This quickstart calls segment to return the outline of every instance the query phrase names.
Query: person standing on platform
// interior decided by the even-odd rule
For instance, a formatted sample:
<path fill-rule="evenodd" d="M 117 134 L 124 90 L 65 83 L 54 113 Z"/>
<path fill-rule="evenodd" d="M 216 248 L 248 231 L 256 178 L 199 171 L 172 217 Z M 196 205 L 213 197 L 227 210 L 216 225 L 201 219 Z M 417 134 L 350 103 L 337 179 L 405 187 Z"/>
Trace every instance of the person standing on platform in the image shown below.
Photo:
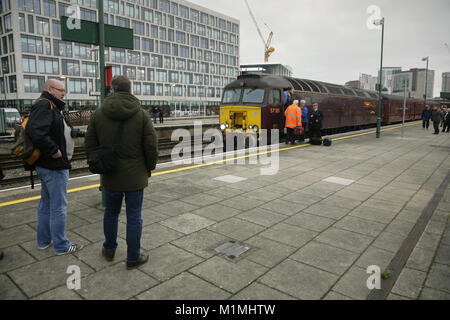
<path fill-rule="evenodd" d="M 159 123 L 162 124 L 163 124 L 164 120 L 164 117 L 162 109 L 158 107 L 159 117 Z"/>
<path fill-rule="evenodd" d="M 285 109 L 291 105 L 293 101 L 293 89 L 289 89 L 284 91 L 284 105 Z"/>
<path fill-rule="evenodd" d="M 423 111 L 422 114 L 423 125 L 422 123 L 423 129 L 425 129 L 425 127 L 428 131 L 429 127 L 430 121 L 432 113 L 432 110 L 431 112 L 430 108 L 428 104 Z"/>
<path fill-rule="evenodd" d="M 159 108 L 155 106 L 153 106 L 151 110 L 151 112 L 153 116 L 153 123 L 156 124 L 157 124 L 157 118 L 159 111 L 158 112 Z"/>
<path fill-rule="evenodd" d="M 304 132 L 300 137 L 300 142 L 304 142 L 305 140 L 306 132 L 308 125 L 308 109 L 306 106 L 306 102 L 305 100 L 301 100 L 300 103 L 300 107 L 302 111 L 302 124 L 304 131 Z"/>
<path fill-rule="evenodd" d="M 309 129 L 310 127 L 310 138 L 315 137 L 321 138 L 321 134 L 322 122 L 324 118 L 322 111 L 317 108 L 319 107 L 318 103 L 314 103 L 313 106 L 313 110 L 310 116 Z"/>
<path fill-rule="evenodd" d="M 67 201 L 67 190 L 69 174 L 71 167 L 70 160 L 73 154 L 74 144 L 70 129 L 66 123 L 62 114 L 65 105 L 63 101 L 65 94 L 64 84 L 60 81 L 55 79 L 49 79 L 44 85 L 44 91 L 32 106 L 26 130 L 27 134 L 35 147 L 43 153 L 34 165 L 41 183 L 41 198 L 38 206 L 37 229 L 37 239 L 38 249 L 43 250 L 53 245 L 56 255 L 72 254 L 83 247 L 70 242 L 66 235 Z"/>
<path fill-rule="evenodd" d="M 439 110 L 437 106 L 434 106 L 433 109 L 431 117 L 431 119 L 433 122 L 434 130 L 436 131 L 432 134 L 439 134 L 439 125 L 442 120 L 442 115 L 441 110 Z"/>
<path fill-rule="evenodd" d="M 449 108 L 445 106 L 444 105 L 443 111 L 444 109 L 443 118 L 443 127 L 442 132 L 449 132 L 450 126 L 450 115 Z"/>
<path fill-rule="evenodd" d="M 302 125 L 301 118 L 302 120 L 302 112 L 300 108 L 298 106 L 298 100 L 294 100 L 293 104 L 288 107 L 285 111 L 285 126 L 287 130 L 286 144 L 295 144 L 295 139 L 294 128 L 297 127 L 301 127 Z"/>
<path fill-rule="evenodd" d="M 114 171 L 103 175 L 103 186 L 105 194 L 106 207 L 104 213 L 103 225 L 105 240 L 102 249 L 102 254 L 107 261 L 113 261 L 117 247 L 118 222 L 123 200 L 125 197 L 127 219 L 126 228 L 127 254 L 126 269 L 134 269 L 148 261 L 148 253 L 141 252 L 142 216 L 142 209 L 144 190 L 148 185 L 148 180 L 156 166 L 158 156 L 156 132 L 148 113 L 143 111 L 137 98 L 131 94 L 131 82 L 127 77 L 117 76 L 111 81 L 112 93 L 104 102 L 101 108 L 96 111 L 91 118 L 85 140 L 85 147 L 87 155 L 99 146 L 113 146 L 118 131 L 123 124 L 122 134 L 118 140 L 115 149 L 118 161 Z"/>

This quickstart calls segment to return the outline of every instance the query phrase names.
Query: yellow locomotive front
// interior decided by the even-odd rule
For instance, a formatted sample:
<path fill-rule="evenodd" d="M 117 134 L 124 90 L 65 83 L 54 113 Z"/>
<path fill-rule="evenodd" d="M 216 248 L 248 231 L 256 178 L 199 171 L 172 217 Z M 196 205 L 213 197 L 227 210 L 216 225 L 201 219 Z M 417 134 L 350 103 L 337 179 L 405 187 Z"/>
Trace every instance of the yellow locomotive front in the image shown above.
<path fill-rule="evenodd" d="M 261 127 L 261 110 L 264 99 L 264 89 L 235 88 L 224 89 L 224 93 L 222 103 L 220 110 L 220 128 L 225 134 L 229 132 L 238 133 L 248 133 L 259 134 Z"/>

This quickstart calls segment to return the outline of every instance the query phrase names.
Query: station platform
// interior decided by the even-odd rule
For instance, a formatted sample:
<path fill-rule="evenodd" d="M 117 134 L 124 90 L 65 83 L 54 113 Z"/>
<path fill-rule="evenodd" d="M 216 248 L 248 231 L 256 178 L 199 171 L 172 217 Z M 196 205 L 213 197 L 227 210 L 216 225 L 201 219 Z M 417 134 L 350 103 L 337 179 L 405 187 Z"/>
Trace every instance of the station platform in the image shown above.
<path fill-rule="evenodd" d="M 73 255 L 55 256 L 52 247 L 39 252 L 36 241 L 36 213 L 40 191 L 27 188 L 0 192 L 0 248 L 6 254 L 0 262 L 0 299 L 97 299 L 264 300 L 330 299 L 335 300 L 398 299 L 450 299 L 450 230 L 448 224 L 450 213 L 450 133 L 432 134 L 432 130 L 423 130 L 419 122 L 406 124 L 403 139 L 399 125 L 384 127 L 380 139 L 376 139 L 374 129 L 335 135 L 331 147 L 303 145 L 291 146 L 281 144 L 266 157 L 279 157 L 279 167 L 276 175 L 261 175 L 261 169 L 269 166 L 263 162 L 239 164 L 234 161 L 216 161 L 211 163 L 169 166 L 158 166 L 145 192 L 143 216 L 142 250 L 149 253 L 149 262 L 135 270 L 126 271 L 126 217 L 123 209 L 120 218 L 118 248 L 114 262 L 106 262 L 101 255 L 103 239 L 103 212 L 97 208 L 102 199 L 98 189 L 99 177 L 94 175 L 71 180 L 69 184 L 67 230 L 68 239 L 85 247 Z M 390 276 L 381 280 L 381 289 L 369 289 L 367 283 L 371 273 L 366 272 L 370 266 L 378 266 L 380 271 L 390 270 Z M 73 290 L 67 289 L 67 267 L 77 265 L 81 271 L 81 289 Z"/>

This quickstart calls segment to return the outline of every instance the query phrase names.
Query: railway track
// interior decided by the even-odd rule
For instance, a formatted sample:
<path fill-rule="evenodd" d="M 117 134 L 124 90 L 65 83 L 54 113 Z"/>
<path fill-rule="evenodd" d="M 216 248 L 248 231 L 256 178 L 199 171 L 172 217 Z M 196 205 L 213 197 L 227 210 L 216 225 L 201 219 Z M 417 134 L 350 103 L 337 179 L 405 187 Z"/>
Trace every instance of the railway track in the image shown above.
<path fill-rule="evenodd" d="M 6 177 L 2 180 L 0 180 L 0 188 L 8 187 L 29 182 L 30 178 L 29 172 L 25 171 L 24 172 L 22 160 L 13 159 L 8 155 L 0 155 L 0 168 L 2 168 Z M 84 148 L 80 146 L 75 148 L 73 157 L 71 161 L 73 167 L 70 172 L 71 176 L 75 176 L 81 174 L 89 173 Z M 158 163 L 163 163 L 171 161 L 171 154 L 170 150 L 180 142 L 175 142 L 168 140 L 160 140 L 158 144 L 159 155 L 158 159 Z M 192 140 L 191 142 L 192 156 L 194 152 L 194 146 L 196 141 Z M 34 173 L 35 181 L 39 181 L 36 175 L 34 171 Z M 202 148 L 208 143 L 201 142 Z"/>

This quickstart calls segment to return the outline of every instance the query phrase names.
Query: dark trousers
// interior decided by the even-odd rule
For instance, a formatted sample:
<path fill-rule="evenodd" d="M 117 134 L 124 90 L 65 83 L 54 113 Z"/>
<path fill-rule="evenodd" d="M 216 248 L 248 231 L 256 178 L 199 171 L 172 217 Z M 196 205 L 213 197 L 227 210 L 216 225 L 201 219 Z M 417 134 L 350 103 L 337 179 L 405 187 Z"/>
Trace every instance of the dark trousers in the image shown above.
<path fill-rule="evenodd" d="M 127 262 L 135 262 L 139 260 L 140 256 L 140 243 L 142 232 L 142 219 L 141 215 L 143 199 L 143 190 L 132 192 L 122 192 L 105 190 L 106 209 L 105 209 L 103 222 L 104 228 L 105 241 L 103 245 L 106 250 L 116 250 L 118 245 L 117 240 L 119 216 L 121 209 L 123 199 L 125 196 L 127 218 L 126 229 L 127 255 Z"/>
<path fill-rule="evenodd" d="M 287 127 L 287 133 L 286 142 L 288 143 L 290 142 L 294 144 L 295 142 L 295 138 L 294 129 L 292 128 Z"/>
<path fill-rule="evenodd" d="M 444 131 L 449 132 L 450 130 L 450 123 L 446 122 L 445 123 L 444 121 L 443 126 L 442 132 L 446 132 Z"/>
<path fill-rule="evenodd" d="M 164 118 L 162 114 L 160 112 L 159 116 L 159 120 L 161 124 L 164 122 Z"/>
<path fill-rule="evenodd" d="M 299 137 L 301 142 L 303 142 L 306 138 L 306 134 L 308 127 L 308 123 L 306 122 L 302 122 L 303 130 L 304 128 L 304 133 Z"/>
<path fill-rule="evenodd" d="M 321 139 L 321 130 L 320 126 L 311 125 L 310 128 L 310 138 L 316 137 L 320 137 Z"/>
<path fill-rule="evenodd" d="M 438 134 L 439 134 L 439 127 L 440 121 L 433 121 L 433 124 L 435 132 L 433 133 Z"/>
<path fill-rule="evenodd" d="M 429 129 L 427 128 L 429 128 L 430 120 L 423 120 L 423 128 Z"/>

